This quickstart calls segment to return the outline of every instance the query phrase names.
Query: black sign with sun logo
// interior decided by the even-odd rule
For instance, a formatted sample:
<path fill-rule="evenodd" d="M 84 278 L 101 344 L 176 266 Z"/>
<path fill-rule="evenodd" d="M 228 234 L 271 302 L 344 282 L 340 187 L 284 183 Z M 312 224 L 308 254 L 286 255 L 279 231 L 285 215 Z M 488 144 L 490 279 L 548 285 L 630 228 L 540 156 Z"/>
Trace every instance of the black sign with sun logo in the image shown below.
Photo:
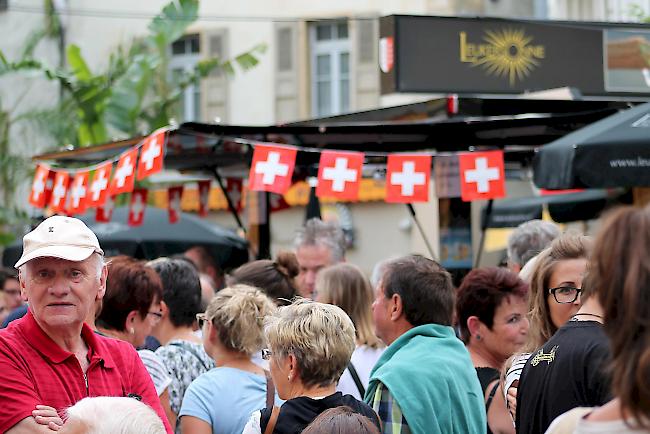
<path fill-rule="evenodd" d="M 564 87 L 576 88 L 584 95 L 601 95 L 614 94 L 612 87 L 606 88 L 604 32 L 616 25 L 608 24 L 593 24 L 541 21 L 509 20 L 493 18 L 467 18 L 412 16 L 389 16 L 381 19 L 379 48 L 382 93 L 403 92 L 486 93 L 515 94 Z M 637 85 L 633 93 L 644 93 Z M 650 86 L 644 94 L 650 94 Z"/>

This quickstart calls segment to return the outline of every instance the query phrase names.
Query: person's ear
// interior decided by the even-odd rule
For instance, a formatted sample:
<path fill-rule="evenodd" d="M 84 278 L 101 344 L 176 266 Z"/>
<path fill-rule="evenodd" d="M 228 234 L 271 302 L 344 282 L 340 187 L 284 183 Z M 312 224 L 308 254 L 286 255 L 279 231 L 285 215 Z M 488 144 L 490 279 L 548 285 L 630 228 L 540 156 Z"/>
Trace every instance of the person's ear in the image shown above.
<path fill-rule="evenodd" d="M 286 362 L 288 370 L 288 380 L 291 381 L 299 376 L 299 372 L 297 360 L 297 359 L 294 355 L 290 353 L 286 358 Z"/>
<path fill-rule="evenodd" d="M 467 320 L 466 324 L 470 335 L 475 337 L 480 336 L 481 333 L 484 325 L 483 324 L 477 316 L 470 316 Z"/>
<path fill-rule="evenodd" d="M 19 268 L 19 281 L 21 296 L 22 301 L 27 302 L 28 300 L 24 279 L 24 275 L 21 268 L 20 270 Z"/>
<path fill-rule="evenodd" d="M 125 329 L 128 333 L 133 334 L 134 334 L 135 326 L 135 321 L 138 316 L 139 316 L 139 312 L 136 310 L 131 310 L 127 315 L 125 321 Z"/>
<path fill-rule="evenodd" d="M 169 316 L 169 309 L 165 302 L 161 300 L 160 302 L 161 318 L 165 318 Z"/>
<path fill-rule="evenodd" d="M 403 301 L 400 295 L 396 293 L 391 296 L 390 302 L 391 306 L 390 314 L 390 318 L 392 321 L 396 321 L 402 317 L 403 313 Z"/>
<path fill-rule="evenodd" d="M 106 284 L 108 272 L 108 269 L 106 264 L 104 264 L 102 268 L 102 269 L 100 277 L 99 288 L 96 299 L 98 299 L 96 300 L 102 299 L 105 294 L 106 288 Z"/>

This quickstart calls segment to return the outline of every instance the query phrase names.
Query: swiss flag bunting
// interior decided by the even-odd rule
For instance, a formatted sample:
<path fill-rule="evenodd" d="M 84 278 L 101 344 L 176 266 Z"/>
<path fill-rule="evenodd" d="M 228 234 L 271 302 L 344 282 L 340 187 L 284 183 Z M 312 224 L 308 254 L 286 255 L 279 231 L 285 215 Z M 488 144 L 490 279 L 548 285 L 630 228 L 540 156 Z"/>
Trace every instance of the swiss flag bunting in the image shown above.
<path fill-rule="evenodd" d="M 349 152 L 325 151 L 321 153 L 318 176 L 318 184 L 316 190 L 316 195 L 320 197 L 330 197 L 351 200 L 356 200 L 358 197 L 359 188 L 364 157 L 363 153 Z"/>
<path fill-rule="evenodd" d="M 169 222 L 173 224 L 177 223 L 180 219 L 181 215 L 181 202 L 183 190 L 183 186 L 177 186 L 168 188 L 168 204 Z"/>
<path fill-rule="evenodd" d="M 98 167 L 94 173 L 92 182 L 89 183 L 87 202 L 87 206 L 92 207 L 97 207 L 103 205 L 106 200 L 108 193 L 108 187 L 113 163 L 109 162 Z"/>
<path fill-rule="evenodd" d="M 146 189 L 134 189 L 131 195 L 130 206 L 129 204 L 128 225 L 131 226 L 139 226 L 143 224 L 147 198 L 148 190 Z"/>
<path fill-rule="evenodd" d="M 282 194 L 288 190 L 291 185 L 291 181 L 294 169 L 297 150 L 293 148 L 276 146 L 258 145 L 255 147 L 249 175 L 249 189 L 253 191 L 267 191 Z"/>
<path fill-rule="evenodd" d="M 46 203 L 46 194 L 47 184 L 50 172 L 49 168 L 47 166 L 39 164 L 37 166 L 29 198 L 29 203 L 33 206 L 39 208 L 43 208 Z"/>
<path fill-rule="evenodd" d="M 122 154 L 115 169 L 110 186 L 109 194 L 113 196 L 122 193 L 128 193 L 133 191 L 135 178 L 135 168 L 138 149 L 135 148 Z"/>
<path fill-rule="evenodd" d="M 57 171 L 55 176 L 51 199 L 50 204 L 52 211 L 56 213 L 60 213 L 65 211 L 65 204 L 69 181 L 69 175 L 67 171 Z"/>
<path fill-rule="evenodd" d="M 198 181 L 198 189 L 199 209 L 198 213 L 200 217 L 207 217 L 209 209 L 209 197 L 211 185 L 211 181 L 207 180 L 202 181 Z"/>
<path fill-rule="evenodd" d="M 114 197 L 107 196 L 104 201 L 103 205 L 97 206 L 96 211 L 95 218 L 96 222 L 100 222 L 107 223 L 111 221 L 114 208 Z"/>
<path fill-rule="evenodd" d="M 459 154 L 459 165 L 461 188 L 461 197 L 463 201 L 500 198 L 505 196 L 505 186 L 504 163 L 503 151 L 489 151 L 483 152 L 463 153 Z"/>
<path fill-rule="evenodd" d="M 243 180 L 235 178 L 226 178 L 226 191 L 236 211 L 242 211 L 242 201 L 244 189 L 243 184 Z"/>
<path fill-rule="evenodd" d="M 393 154 L 388 156 L 387 164 L 386 185 L 386 201 L 397 203 L 427 202 L 429 198 L 429 186 L 431 170 L 431 156 L 425 155 L 415 155 Z"/>
<path fill-rule="evenodd" d="M 77 172 L 69 188 L 69 200 L 67 212 L 72 215 L 85 213 L 86 207 L 88 185 L 89 171 L 84 171 L 82 172 Z"/>
<path fill-rule="evenodd" d="M 140 152 L 140 156 L 137 173 L 137 180 L 141 180 L 151 175 L 161 171 L 163 167 L 164 153 L 164 147 L 166 134 L 166 130 L 162 129 L 151 134 L 145 139 Z"/>

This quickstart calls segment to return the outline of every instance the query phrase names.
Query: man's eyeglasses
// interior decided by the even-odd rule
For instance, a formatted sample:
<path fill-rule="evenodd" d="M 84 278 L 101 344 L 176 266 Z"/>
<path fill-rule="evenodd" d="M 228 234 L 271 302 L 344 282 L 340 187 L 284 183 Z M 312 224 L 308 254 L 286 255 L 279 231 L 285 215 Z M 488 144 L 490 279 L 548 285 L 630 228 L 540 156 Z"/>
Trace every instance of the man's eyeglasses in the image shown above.
<path fill-rule="evenodd" d="M 562 304 L 567 304 L 575 302 L 583 289 L 570 286 L 564 287 L 558 287 L 549 289 L 549 293 L 552 294 L 556 302 Z"/>
<path fill-rule="evenodd" d="M 208 320 L 208 319 L 205 313 L 198 313 L 197 315 L 196 313 L 196 318 L 198 325 L 199 329 L 202 329 L 204 325 Z"/>
<path fill-rule="evenodd" d="M 152 316 L 154 321 L 156 322 L 160 321 L 162 317 L 162 313 L 158 312 L 153 312 L 151 311 L 147 313 L 147 314 Z"/>
<path fill-rule="evenodd" d="M 262 349 L 262 351 L 261 355 L 263 360 L 268 360 L 270 359 L 272 355 L 272 351 L 269 349 Z"/>

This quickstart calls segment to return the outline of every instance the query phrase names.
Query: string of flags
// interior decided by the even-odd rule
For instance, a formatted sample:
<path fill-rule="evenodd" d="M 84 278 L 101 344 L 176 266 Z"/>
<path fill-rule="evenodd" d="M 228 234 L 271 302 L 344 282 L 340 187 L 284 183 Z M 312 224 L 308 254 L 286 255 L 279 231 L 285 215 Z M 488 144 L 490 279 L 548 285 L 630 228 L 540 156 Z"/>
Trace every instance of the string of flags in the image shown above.
<path fill-rule="evenodd" d="M 123 152 L 116 158 L 91 167 L 74 169 L 52 168 L 44 164 L 37 165 L 29 200 L 30 205 L 39 208 L 50 207 L 52 212 L 72 215 L 85 213 L 89 208 L 96 208 L 96 221 L 110 222 L 115 195 L 130 193 L 128 224 L 135 226 L 142 224 L 147 201 L 147 189 L 135 188 L 135 180 L 140 181 L 163 170 L 169 129 L 165 128 L 156 131 L 135 146 Z M 393 203 L 428 202 L 433 163 L 437 197 L 460 197 L 465 201 L 500 198 L 505 196 L 505 183 L 503 150 L 480 152 L 463 152 L 451 155 L 437 156 L 421 153 L 392 153 L 387 155 L 385 201 Z M 255 143 L 248 181 L 248 190 L 284 194 L 291 186 L 298 151 L 306 150 L 299 147 L 269 143 Z M 316 196 L 351 201 L 358 199 L 365 154 L 360 152 L 322 150 L 320 154 L 316 191 Z M 170 222 L 175 223 L 180 219 L 183 185 L 168 188 L 168 209 Z M 205 217 L 208 213 L 208 199 L 211 182 L 207 180 L 198 182 L 199 215 Z"/>

